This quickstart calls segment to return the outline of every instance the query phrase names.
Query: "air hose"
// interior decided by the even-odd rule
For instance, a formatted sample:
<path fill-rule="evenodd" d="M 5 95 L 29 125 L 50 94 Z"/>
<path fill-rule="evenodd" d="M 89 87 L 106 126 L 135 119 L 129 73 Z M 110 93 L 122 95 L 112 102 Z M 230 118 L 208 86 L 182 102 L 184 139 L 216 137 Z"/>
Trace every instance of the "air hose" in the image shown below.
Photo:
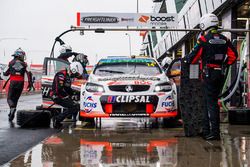
<path fill-rule="evenodd" d="M 231 65 L 228 70 L 227 76 L 225 82 L 223 86 L 222 92 L 225 92 L 226 90 L 228 81 L 231 75 Z M 227 112 L 228 111 L 228 107 L 226 106 L 224 101 L 221 102 L 223 110 Z"/>
<path fill-rule="evenodd" d="M 222 102 L 228 100 L 235 92 L 238 86 L 240 79 L 242 71 L 243 63 L 244 59 L 245 61 L 246 53 L 246 49 L 245 44 L 246 46 L 246 40 L 244 40 L 241 45 L 240 54 L 240 64 L 238 72 L 236 81 L 232 90 L 226 97 L 220 99 L 219 101 Z M 224 82 L 224 87 L 226 83 L 227 85 L 227 81 L 229 80 L 226 80 L 225 84 Z M 229 73 L 228 74 L 229 76 Z M 228 76 L 227 77 L 228 79 Z"/>

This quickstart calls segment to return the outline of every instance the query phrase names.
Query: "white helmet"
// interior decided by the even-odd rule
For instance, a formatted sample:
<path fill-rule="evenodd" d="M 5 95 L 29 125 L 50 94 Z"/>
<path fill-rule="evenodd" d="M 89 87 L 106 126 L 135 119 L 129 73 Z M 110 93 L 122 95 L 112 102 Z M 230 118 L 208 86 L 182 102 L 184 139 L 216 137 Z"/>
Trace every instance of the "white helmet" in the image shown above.
<path fill-rule="evenodd" d="M 216 15 L 212 14 L 206 14 L 200 18 L 200 29 L 202 30 L 206 30 L 211 27 L 218 27 L 219 23 L 218 17 Z"/>
<path fill-rule="evenodd" d="M 70 65 L 70 70 L 72 74 L 78 75 L 82 75 L 83 73 L 83 67 L 80 62 L 72 62 Z"/>
<path fill-rule="evenodd" d="M 62 53 L 71 52 L 72 50 L 71 46 L 69 45 L 64 44 L 64 46 L 63 44 L 61 50 L 60 48 L 60 53 Z"/>
<path fill-rule="evenodd" d="M 161 65 L 162 67 L 167 68 L 170 64 L 172 61 L 173 60 L 169 57 L 166 57 L 162 60 Z"/>

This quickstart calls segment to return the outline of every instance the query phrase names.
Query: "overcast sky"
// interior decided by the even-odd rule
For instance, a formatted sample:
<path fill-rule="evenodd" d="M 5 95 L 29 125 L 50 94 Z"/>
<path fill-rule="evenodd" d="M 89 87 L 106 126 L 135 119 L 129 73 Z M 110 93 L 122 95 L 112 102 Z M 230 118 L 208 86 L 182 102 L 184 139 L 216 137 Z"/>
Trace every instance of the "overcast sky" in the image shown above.
<path fill-rule="evenodd" d="M 27 62 L 30 63 L 42 64 L 44 57 L 49 56 L 55 37 L 59 35 L 66 30 L 70 29 L 71 24 L 72 25 L 76 26 L 76 12 L 87 12 L 91 13 L 95 12 L 136 13 L 137 9 L 137 0 L 0 0 L 0 20 L 1 24 L 0 29 L 0 63 L 7 63 L 11 58 L 11 54 L 20 46 L 27 54 Z M 62 37 L 62 38 L 67 44 L 71 45 L 74 51 L 87 54 L 92 65 L 98 59 L 105 56 L 122 55 L 129 56 L 129 40 L 125 33 L 111 32 L 103 34 L 96 34 L 92 32 L 85 32 L 85 36 L 80 36 L 78 32 L 72 32 Z M 132 54 L 139 54 L 140 46 L 142 40 L 138 32 L 129 32 L 131 37 L 132 49 Z M 153 4 L 151 0 L 139 0 L 139 13 L 151 13 Z M 55 51 L 55 55 L 58 55 L 59 46 L 58 45 Z"/>

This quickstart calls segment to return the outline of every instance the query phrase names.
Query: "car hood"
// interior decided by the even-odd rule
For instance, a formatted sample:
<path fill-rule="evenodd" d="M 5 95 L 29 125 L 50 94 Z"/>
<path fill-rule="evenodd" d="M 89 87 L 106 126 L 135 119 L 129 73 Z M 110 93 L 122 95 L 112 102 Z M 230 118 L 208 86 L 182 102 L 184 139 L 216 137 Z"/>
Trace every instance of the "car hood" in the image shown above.
<path fill-rule="evenodd" d="M 140 74 L 134 75 L 126 74 L 124 75 L 103 76 L 99 76 L 92 74 L 91 74 L 88 81 L 91 82 L 105 82 L 109 83 L 110 82 L 119 82 L 124 84 L 126 83 L 130 83 L 134 81 L 139 81 L 137 82 L 143 81 L 143 82 L 147 81 L 148 82 L 152 82 L 169 81 L 168 77 L 164 74 L 161 74 L 153 76 L 139 75 Z"/>

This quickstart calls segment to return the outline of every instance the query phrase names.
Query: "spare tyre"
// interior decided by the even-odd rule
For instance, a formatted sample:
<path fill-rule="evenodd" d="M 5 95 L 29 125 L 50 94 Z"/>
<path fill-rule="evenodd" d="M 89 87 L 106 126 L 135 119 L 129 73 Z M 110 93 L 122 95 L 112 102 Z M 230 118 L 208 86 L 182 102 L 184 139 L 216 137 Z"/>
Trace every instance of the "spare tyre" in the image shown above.
<path fill-rule="evenodd" d="M 19 125 L 21 127 L 49 127 L 50 125 L 51 116 L 50 111 L 44 110 L 21 110 L 17 111 L 17 125 Z"/>
<path fill-rule="evenodd" d="M 228 119 L 230 124 L 235 125 L 250 125 L 250 109 L 248 108 L 236 108 L 234 109 L 230 109 L 228 112 Z"/>
<path fill-rule="evenodd" d="M 202 121 L 204 105 L 203 101 L 202 86 L 200 79 L 190 79 L 190 65 L 182 61 L 181 66 L 181 76 L 179 100 L 180 109 L 183 122 L 184 131 L 186 136 L 188 137 L 195 136 L 199 135 L 202 131 Z"/>

